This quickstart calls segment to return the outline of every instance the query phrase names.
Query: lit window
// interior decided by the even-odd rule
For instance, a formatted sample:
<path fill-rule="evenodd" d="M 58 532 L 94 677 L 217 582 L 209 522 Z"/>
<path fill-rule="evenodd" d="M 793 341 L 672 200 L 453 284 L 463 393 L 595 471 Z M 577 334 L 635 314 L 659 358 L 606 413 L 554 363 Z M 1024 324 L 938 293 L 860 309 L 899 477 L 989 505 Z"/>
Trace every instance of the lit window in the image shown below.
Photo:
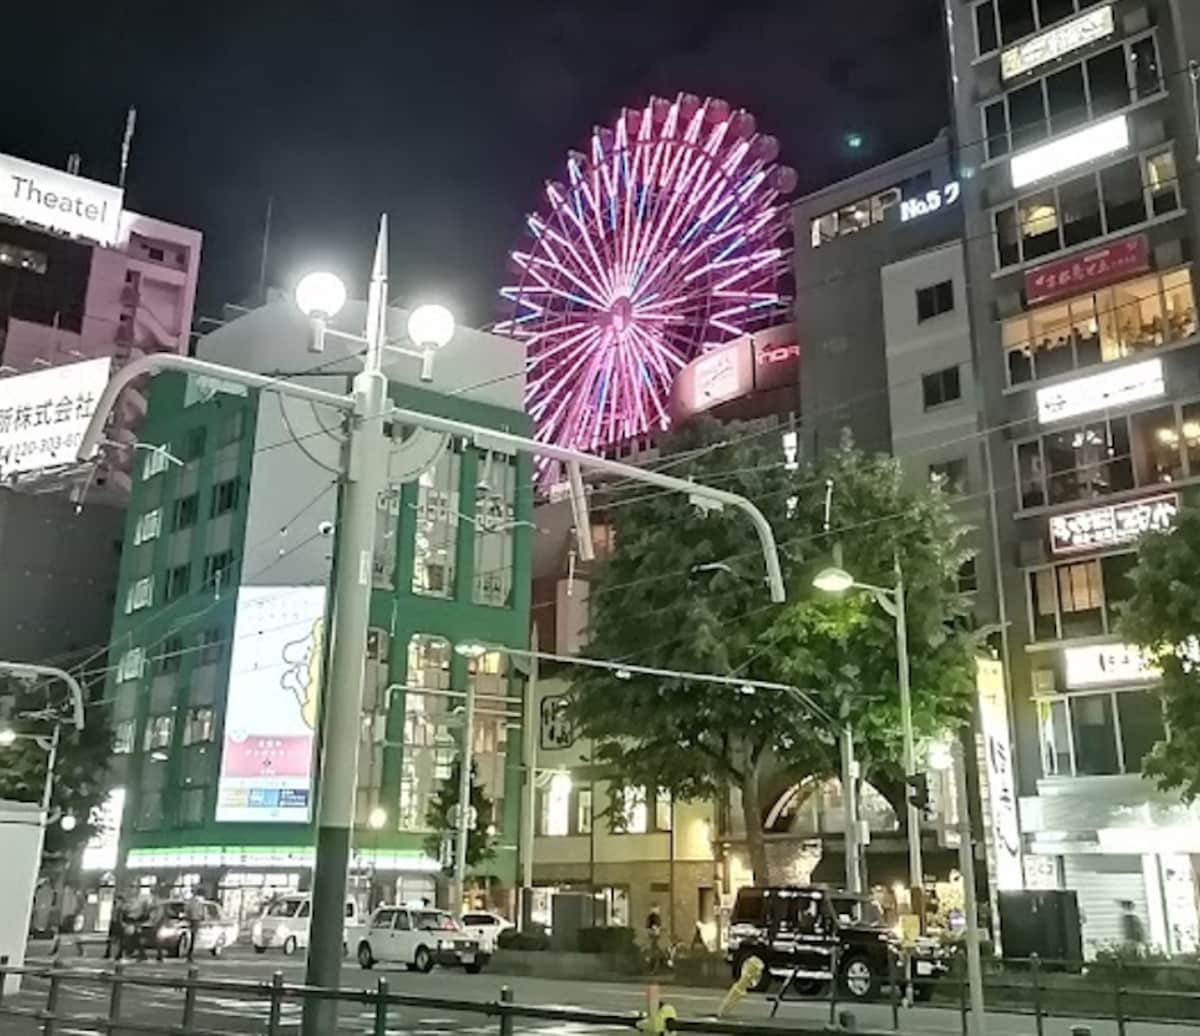
<path fill-rule="evenodd" d="M 655 808 L 655 829 L 659 831 L 668 831 L 672 829 L 672 819 L 673 815 L 671 794 L 668 789 L 656 789 Z"/>
<path fill-rule="evenodd" d="M 168 715 L 147 717 L 143 743 L 144 751 L 162 750 L 169 747 L 171 739 L 172 727 L 172 717 Z"/>
<path fill-rule="evenodd" d="M 144 650 L 139 647 L 130 649 L 122 654 L 117 671 L 117 682 L 123 682 L 140 679 L 144 670 L 145 658 Z"/>
<path fill-rule="evenodd" d="M 961 457 L 929 464 L 930 479 L 940 484 L 944 492 L 954 495 L 963 495 L 967 489 L 967 463 L 965 458 Z"/>
<path fill-rule="evenodd" d="M 617 818 L 618 830 L 622 833 L 635 834 L 646 833 L 648 828 L 647 792 L 645 787 L 627 787 L 620 792 L 619 811 Z"/>
<path fill-rule="evenodd" d="M 153 576 L 148 576 L 137 580 L 129 589 L 126 596 L 125 609 L 126 614 L 151 606 L 153 602 Z"/>
<path fill-rule="evenodd" d="M 458 747 L 453 729 L 452 700 L 444 692 L 450 688 L 450 660 L 453 654 L 450 642 L 446 638 L 425 634 L 414 634 L 409 641 L 404 696 L 404 739 L 401 768 L 398 830 L 425 830 L 430 798 L 436 793 L 439 783 L 449 777 L 454 760 L 458 757 Z M 422 693 L 422 687 L 436 693 Z"/>
<path fill-rule="evenodd" d="M 143 480 L 147 480 L 162 472 L 168 465 L 168 452 L 165 446 L 159 446 L 147 451 L 143 463 L 142 476 Z"/>
<path fill-rule="evenodd" d="M 47 269 L 47 258 L 45 254 L 0 241 L 0 266 L 5 266 L 37 274 L 45 274 Z"/>
<path fill-rule="evenodd" d="M 592 789 L 588 788 L 579 789 L 577 797 L 577 825 L 576 829 L 578 834 L 588 834 L 592 833 L 593 815 Z"/>
<path fill-rule="evenodd" d="M 556 773 L 551 778 L 543 799 L 542 834 L 549 837 L 564 836 L 569 834 L 572 779 L 568 773 Z"/>
<path fill-rule="evenodd" d="M 132 753 L 135 733 L 135 725 L 133 720 L 125 720 L 114 723 L 112 749 L 114 754 L 127 754 Z"/>
<path fill-rule="evenodd" d="M 183 745 L 190 745 L 211 742 L 213 738 L 214 720 L 213 708 L 208 707 L 198 707 L 190 710 L 187 714 L 183 737 Z"/>
<path fill-rule="evenodd" d="M 457 537 L 460 520 L 460 502 L 461 454 L 455 449 L 447 449 L 431 469 L 422 473 L 418 478 L 417 513 L 412 591 L 418 594 L 447 598 L 453 596 Z"/>
<path fill-rule="evenodd" d="M 476 496 L 474 534 L 474 603 L 503 607 L 509 604 L 513 581 L 513 556 L 515 525 L 514 507 L 516 484 L 516 466 L 510 458 L 489 453 L 482 458 Z"/>
<path fill-rule="evenodd" d="M 159 536 L 161 529 L 161 520 L 162 514 L 160 508 L 154 508 L 140 516 L 135 527 L 134 538 L 134 545 L 140 545 L 155 539 Z"/>

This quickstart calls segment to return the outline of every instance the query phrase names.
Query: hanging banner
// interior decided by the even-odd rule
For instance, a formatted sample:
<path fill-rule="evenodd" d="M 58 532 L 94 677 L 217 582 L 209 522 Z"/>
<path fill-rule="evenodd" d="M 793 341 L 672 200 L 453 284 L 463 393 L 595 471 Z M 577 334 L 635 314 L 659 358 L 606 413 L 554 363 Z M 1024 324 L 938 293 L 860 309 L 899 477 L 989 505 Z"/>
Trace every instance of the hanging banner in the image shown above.
<path fill-rule="evenodd" d="M 1013 763 L 1010 747 L 1009 724 L 1002 663 L 988 659 L 978 659 L 977 664 L 977 687 L 991 818 L 991 829 L 995 858 L 995 884 L 998 891 L 1022 889 L 1024 878 L 1020 829 Z"/>

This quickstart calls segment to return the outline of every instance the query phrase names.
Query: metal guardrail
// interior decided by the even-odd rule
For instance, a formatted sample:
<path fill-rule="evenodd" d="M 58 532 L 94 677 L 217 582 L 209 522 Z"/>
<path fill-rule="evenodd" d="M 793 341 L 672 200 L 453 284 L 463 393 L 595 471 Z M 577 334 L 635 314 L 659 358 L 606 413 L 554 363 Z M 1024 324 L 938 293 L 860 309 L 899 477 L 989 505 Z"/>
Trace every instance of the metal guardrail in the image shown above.
<path fill-rule="evenodd" d="M 110 969 L 69 968 L 59 959 L 50 966 L 11 966 L 0 959 L 0 1017 L 28 1018 L 40 1024 L 43 1036 L 55 1036 L 61 1029 L 86 1030 L 110 1036 L 120 1033 L 169 1033 L 173 1036 L 230 1036 L 227 1031 L 204 1026 L 197 1018 L 204 1009 L 198 1002 L 201 994 L 229 994 L 268 1008 L 265 1027 L 256 1030 L 266 1036 L 278 1036 L 297 1027 L 283 1022 L 284 1005 L 314 999 L 331 1000 L 371 1008 L 373 1036 L 385 1036 L 400 1021 L 389 1013 L 394 1009 L 408 1007 L 495 1018 L 499 1036 L 515 1036 L 517 1021 L 559 1022 L 579 1026 L 628 1029 L 653 1034 L 673 1031 L 721 1036 L 780 1036 L 781 1032 L 805 1036 L 825 1036 L 829 1028 L 816 1024 L 758 1024 L 707 1018 L 681 1019 L 667 1016 L 649 1017 L 645 1014 L 519 1004 L 508 987 L 502 988 L 496 1001 L 475 1001 L 393 992 L 386 978 L 378 978 L 374 989 L 332 989 L 285 983 L 281 972 L 275 972 L 270 981 L 200 978 L 198 967 L 190 966 L 183 977 L 130 973 L 120 961 Z M 164 989 L 183 993 L 176 1025 L 132 1018 L 125 996 L 136 989 Z M 71 985 L 108 987 L 107 1014 L 67 1013 L 63 996 Z M 16 1003 L 2 991 L 9 975 L 47 980 L 44 1005 L 39 1007 Z M 855 1027 L 858 1036 L 889 1036 L 882 1032 Z"/>

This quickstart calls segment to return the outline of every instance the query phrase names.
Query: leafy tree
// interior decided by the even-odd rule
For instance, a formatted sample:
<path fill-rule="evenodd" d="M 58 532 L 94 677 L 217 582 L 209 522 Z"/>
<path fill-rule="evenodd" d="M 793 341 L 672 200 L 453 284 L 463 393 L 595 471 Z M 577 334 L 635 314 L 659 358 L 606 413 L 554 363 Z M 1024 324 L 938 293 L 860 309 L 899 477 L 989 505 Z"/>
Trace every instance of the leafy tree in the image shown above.
<path fill-rule="evenodd" d="M 1140 543 L 1137 564 L 1131 574 L 1133 594 L 1120 608 L 1119 628 L 1124 640 L 1156 658 L 1163 674 L 1160 688 L 1167 734 L 1144 760 L 1143 771 L 1165 791 L 1179 791 L 1189 803 L 1200 796 L 1200 670 L 1196 655 L 1197 637 L 1200 633 L 1200 510 L 1183 510 L 1173 532 L 1146 535 Z"/>
<path fill-rule="evenodd" d="M 77 825 L 68 833 L 55 823 L 47 829 L 43 855 L 48 859 L 72 860 L 95 832 L 94 813 L 110 792 L 113 778 L 110 769 L 112 734 L 107 713 L 102 709 L 87 709 L 85 729 L 77 732 L 69 721 L 69 712 L 42 683 L 29 684 L 18 680 L 7 680 L 0 684 L 0 726 L 10 726 L 21 734 L 35 734 L 48 746 L 56 718 L 62 721 L 50 810 L 75 817 Z M 23 737 L 9 746 L 0 748 L 0 798 L 41 803 L 49 752 L 37 742 Z"/>
<path fill-rule="evenodd" d="M 425 842 L 426 852 L 434 858 L 441 858 L 444 843 L 448 838 L 453 839 L 457 834 L 457 808 L 460 793 L 461 761 L 455 761 L 447 778 L 431 798 L 427 811 L 426 821 L 431 831 Z M 493 802 L 486 794 L 478 779 L 477 767 L 473 762 L 471 771 L 470 804 L 474 811 L 474 821 L 468 832 L 466 860 L 468 866 L 475 868 L 495 857 L 494 832 L 492 825 Z"/>
<path fill-rule="evenodd" d="M 965 531 L 940 485 L 907 485 L 894 458 L 864 454 L 846 443 L 795 473 L 785 469 L 778 433 L 755 426 L 701 424 L 676 437 L 665 460 L 673 473 L 742 493 L 761 507 L 780 539 L 788 601 L 771 605 L 764 584 L 762 555 L 744 515 L 732 509 L 705 514 L 677 494 L 633 494 L 631 502 L 614 501 L 615 551 L 592 586 L 589 654 L 665 668 L 715 673 L 785 683 L 809 692 L 828 713 L 850 719 L 865 775 L 899 807 L 903 803 L 895 621 L 864 592 L 833 596 L 812 589 L 811 579 L 840 545 L 844 566 L 861 582 L 892 586 L 893 554 L 898 555 L 905 575 L 915 728 L 919 737 L 938 733 L 967 714 L 974 685 L 974 638 L 967 629 L 968 606 L 957 588 L 957 572 L 971 554 L 962 542 Z M 665 786 L 681 801 L 739 792 L 753 870 L 759 884 L 769 881 L 763 829 L 765 783 L 782 769 L 795 780 L 837 773 L 837 734 L 784 692 L 742 693 L 730 687 L 637 676 L 624 681 L 595 669 L 577 677 L 572 715 L 617 784 Z M 832 483 L 831 532 L 825 533 L 826 484 Z"/>

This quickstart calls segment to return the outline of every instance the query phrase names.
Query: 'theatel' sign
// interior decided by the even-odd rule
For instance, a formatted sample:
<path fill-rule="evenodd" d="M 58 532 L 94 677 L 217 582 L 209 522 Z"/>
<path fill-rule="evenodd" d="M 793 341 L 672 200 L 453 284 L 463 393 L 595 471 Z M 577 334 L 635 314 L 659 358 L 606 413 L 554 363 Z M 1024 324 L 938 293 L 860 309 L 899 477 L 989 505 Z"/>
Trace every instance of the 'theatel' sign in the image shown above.
<path fill-rule="evenodd" d="M 1165 532 L 1173 526 L 1180 507 L 1178 494 L 1171 493 L 1121 504 L 1094 508 L 1069 514 L 1052 516 L 1049 521 L 1050 545 L 1053 554 L 1060 555 L 1103 548 L 1133 542 L 1148 532 Z"/>
<path fill-rule="evenodd" d="M 122 189 L 7 155 L 0 155 L 0 215 L 22 224 L 32 224 L 70 236 L 79 237 L 104 245 L 112 245 L 117 239 L 123 196 Z"/>

